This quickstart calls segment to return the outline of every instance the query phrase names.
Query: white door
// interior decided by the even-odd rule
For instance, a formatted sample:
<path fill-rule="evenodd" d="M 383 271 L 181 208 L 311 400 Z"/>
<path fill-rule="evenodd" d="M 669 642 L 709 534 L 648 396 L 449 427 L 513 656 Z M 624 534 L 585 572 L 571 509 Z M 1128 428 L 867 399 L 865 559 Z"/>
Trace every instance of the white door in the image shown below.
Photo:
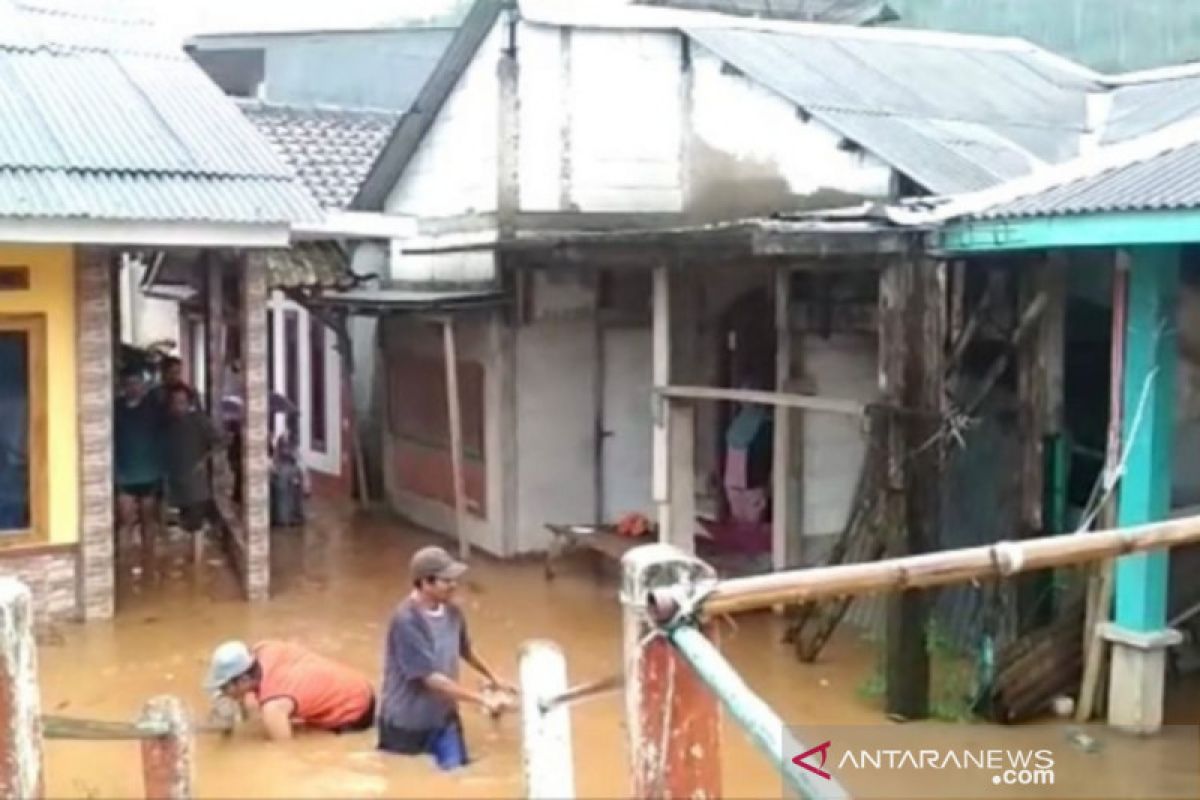
<path fill-rule="evenodd" d="M 298 304 L 275 291 L 270 302 L 270 322 L 272 333 L 272 391 L 289 399 L 299 410 L 291 431 L 294 440 L 298 441 L 305 467 L 324 474 L 337 475 L 341 474 L 341 435 L 342 403 L 341 380 L 342 368 L 333 333 Z M 276 437 L 286 429 L 286 420 L 280 415 L 273 420 L 272 431 Z"/>
<path fill-rule="evenodd" d="M 604 361 L 602 466 L 603 470 L 603 513 L 605 521 L 613 522 L 622 515 L 631 512 L 640 512 L 653 520 L 655 511 L 652 496 L 652 339 L 649 328 L 629 327 L 610 327 L 603 332 Z"/>

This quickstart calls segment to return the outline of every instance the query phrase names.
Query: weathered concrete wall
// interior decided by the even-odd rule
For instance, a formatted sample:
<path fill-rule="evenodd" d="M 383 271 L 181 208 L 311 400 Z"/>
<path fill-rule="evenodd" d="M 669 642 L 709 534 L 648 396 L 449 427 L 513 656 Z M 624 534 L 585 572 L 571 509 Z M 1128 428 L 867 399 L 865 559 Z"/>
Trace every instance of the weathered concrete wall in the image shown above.
<path fill-rule="evenodd" d="M 518 36 L 521 66 L 520 89 L 520 166 L 521 206 L 523 210 L 633 211 L 678 211 L 682 209 L 681 166 L 682 162 L 681 37 L 677 32 L 562 29 L 522 23 Z"/>
<path fill-rule="evenodd" d="M 518 514 L 517 545 L 520 552 L 543 550 L 549 540 L 544 523 L 591 521 L 595 513 L 594 462 L 595 398 L 593 372 L 596 357 L 593 312 L 594 298 L 585 278 L 570 274 L 553 276 L 538 272 L 533 294 L 535 321 L 517 331 L 517 412 Z"/>
<path fill-rule="evenodd" d="M 720 57 L 693 43 L 690 115 L 689 172 L 686 180 L 688 213 L 699 219 L 719 219 L 796 209 L 826 208 L 857 203 L 864 198 L 883 198 L 890 194 L 893 171 L 878 158 L 859 150 L 844 149 L 842 137 L 817 121 L 804 117 L 790 101 L 740 74 L 726 69 Z"/>

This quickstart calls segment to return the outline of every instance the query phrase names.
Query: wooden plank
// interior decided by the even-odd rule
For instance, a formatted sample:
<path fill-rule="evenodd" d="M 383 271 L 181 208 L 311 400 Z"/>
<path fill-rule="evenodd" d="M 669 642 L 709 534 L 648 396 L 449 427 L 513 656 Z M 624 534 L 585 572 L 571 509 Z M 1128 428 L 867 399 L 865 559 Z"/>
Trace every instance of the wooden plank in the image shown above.
<path fill-rule="evenodd" d="M 668 387 L 671 377 L 670 338 L 670 270 L 665 264 L 654 268 L 652 279 L 652 378 L 656 391 Z M 660 403 L 655 406 L 652 446 L 652 496 L 659 509 L 658 520 L 660 530 L 664 536 L 669 529 L 669 436 L 669 420 L 665 404 Z"/>
<path fill-rule="evenodd" d="M 458 539 L 460 557 L 467 558 L 470 554 L 470 544 L 467 531 L 466 494 L 465 478 L 463 468 L 461 404 L 458 381 L 458 362 L 456 341 L 453 318 L 447 318 L 442 323 L 445 371 L 451 454 L 456 535 Z"/>
<path fill-rule="evenodd" d="M 667 540 L 681 551 L 690 554 L 695 550 L 694 540 L 696 513 L 695 468 L 695 410 L 691 403 L 676 401 L 669 404 L 670 472 L 669 501 L 669 514 L 670 528 L 667 532 Z"/>
<path fill-rule="evenodd" d="M 713 387 L 679 386 L 672 385 L 655 390 L 659 396 L 676 400 L 699 400 L 756 404 L 805 410 L 814 412 L 838 414 L 849 416 L 860 417 L 866 413 L 867 405 L 858 401 L 765 391 L 717 388 Z"/>
<path fill-rule="evenodd" d="M 776 406 L 773 429 L 772 502 L 772 562 L 775 570 L 781 570 L 800 562 L 791 563 L 791 557 L 800 558 L 798 540 L 795 547 L 789 548 L 789 530 L 799 539 L 800 531 L 789 526 L 792 520 L 790 483 L 791 447 L 792 442 L 791 427 L 792 413 L 786 406 Z M 792 344 L 790 313 L 791 269 L 779 267 L 774 274 L 776 352 L 775 376 L 777 393 L 786 392 L 791 378 Z"/>
<path fill-rule="evenodd" d="M 1101 686 L 1103 681 L 1105 642 L 1100 633 L 1100 626 L 1108 620 L 1111 613 L 1114 575 L 1114 565 L 1111 560 L 1103 560 L 1089 574 L 1084 633 L 1084 665 L 1076 717 L 1079 722 L 1090 721 L 1095 710 L 1102 702 Z M 1128 264 L 1117 261 L 1113 270 L 1112 304 L 1113 308 L 1110 350 L 1110 405 L 1104 469 L 1104 476 L 1113 475 L 1120 461 L 1123 418 L 1124 329 L 1126 324 L 1129 274 Z M 1100 523 L 1105 529 L 1115 527 L 1117 520 L 1116 498 L 1106 480 Z"/>

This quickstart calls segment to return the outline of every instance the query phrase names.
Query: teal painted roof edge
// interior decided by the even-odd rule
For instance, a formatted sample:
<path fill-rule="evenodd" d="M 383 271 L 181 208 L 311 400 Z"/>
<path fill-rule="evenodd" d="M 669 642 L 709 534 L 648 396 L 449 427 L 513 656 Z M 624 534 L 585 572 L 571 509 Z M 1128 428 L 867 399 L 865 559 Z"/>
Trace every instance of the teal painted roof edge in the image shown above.
<path fill-rule="evenodd" d="M 1124 246 L 1200 243 L 1200 209 L 1183 211 L 1123 212 L 1014 219 L 986 219 L 952 223 L 933 234 L 936 250 L 948 253 L 979 253 L 1075 247 Z"/>

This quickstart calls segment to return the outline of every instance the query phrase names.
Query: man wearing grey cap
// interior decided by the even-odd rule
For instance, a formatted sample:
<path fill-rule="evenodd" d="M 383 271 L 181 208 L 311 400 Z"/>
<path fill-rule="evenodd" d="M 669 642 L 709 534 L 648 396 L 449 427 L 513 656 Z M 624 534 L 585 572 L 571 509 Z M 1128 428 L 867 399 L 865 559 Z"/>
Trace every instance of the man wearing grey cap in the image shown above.
<path fill-rule="evenodd" d="M 459 580 L 468 568 L 439 547 L 426 547 L 414 554 L 409 568 L 413 589 L 392 615 L 386 644 L 383 691 L 379 719 L 379 749 L 401 754 L 430 754 L 444 771 L 464 766 L 468 761 L 458 704 L 465 701 L 478 705 L 494 716 L 512 708 L 513 687 L 501 681 L 473 648 L 462 611 L 451 601 Z M 470 664 L 487 682 L 490 691 L 478 692 L 465 687 L 458 679 L 460 658 Z"/>

